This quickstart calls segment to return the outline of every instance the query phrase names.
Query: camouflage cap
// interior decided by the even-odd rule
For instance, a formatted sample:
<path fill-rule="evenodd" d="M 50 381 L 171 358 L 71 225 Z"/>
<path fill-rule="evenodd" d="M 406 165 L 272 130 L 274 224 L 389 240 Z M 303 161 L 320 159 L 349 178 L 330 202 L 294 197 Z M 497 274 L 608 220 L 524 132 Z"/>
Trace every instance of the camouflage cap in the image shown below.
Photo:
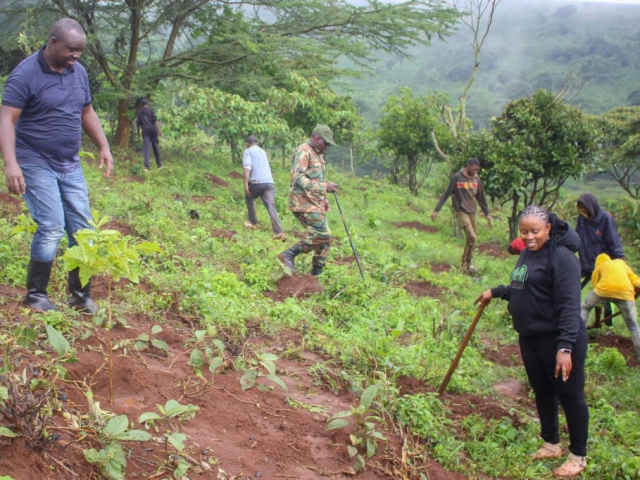
<path fill-rule="evenodd" d="M 334 146 L 336 145 L 333 139 L 333 133 L 331 129 L 327 126 L 325 125 L 319 124 L 314 128 L 314 132 L 321 136 L 327 143 Z"/>

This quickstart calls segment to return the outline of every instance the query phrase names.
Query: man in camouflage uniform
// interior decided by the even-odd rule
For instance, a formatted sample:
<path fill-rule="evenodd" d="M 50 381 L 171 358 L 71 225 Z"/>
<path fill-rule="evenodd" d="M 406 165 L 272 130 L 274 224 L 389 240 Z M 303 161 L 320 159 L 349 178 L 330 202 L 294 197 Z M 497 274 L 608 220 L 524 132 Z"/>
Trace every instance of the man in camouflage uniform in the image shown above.
<path fill-rule="evenodd" d="M 299 243 L 281 253 L 278 257 L 286 267 L 290 269 L 292 274 L 296 273 L 294 262 L 296 256 L 302 253 L 314 252 L 313 259 L 312 275 L 317 276 L 321 274 L 327 258 L 332 238 L 325 214 L 330 209 L 325 193 L 337 191 L 337 184 L 325 180 L 325 163 L 323 155 L 330 145 L 335 145 L 332 132 L 327 126 L 319 124 L 315 128 L 309 140 L 297 148 L 292 157 L 291 182 L 290 187 L 289 208 L 297 219 L 307 229 L 307 236 Z"/>

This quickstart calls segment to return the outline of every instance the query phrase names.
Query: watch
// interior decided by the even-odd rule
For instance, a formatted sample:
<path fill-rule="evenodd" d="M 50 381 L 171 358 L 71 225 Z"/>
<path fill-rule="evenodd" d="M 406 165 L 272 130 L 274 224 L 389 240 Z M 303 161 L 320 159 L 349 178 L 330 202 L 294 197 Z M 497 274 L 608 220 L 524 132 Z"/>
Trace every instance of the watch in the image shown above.
<path fill-rule="evenodd" d="M 572 351 L 570 349 L 566 348 L 562 348 L 558 349 L 558 352 L 567 354 L 571 354 Z"/>

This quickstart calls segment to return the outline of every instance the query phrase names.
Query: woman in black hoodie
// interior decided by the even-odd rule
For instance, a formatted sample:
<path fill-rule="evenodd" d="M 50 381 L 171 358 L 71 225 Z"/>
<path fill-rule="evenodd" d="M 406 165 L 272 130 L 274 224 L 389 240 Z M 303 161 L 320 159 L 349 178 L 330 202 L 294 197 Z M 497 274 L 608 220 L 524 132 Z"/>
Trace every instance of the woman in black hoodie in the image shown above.
<path fill-rule="evenodd" d="M 521 253 L 515 269 L 511 273 L 509 286 L 503 285 L 483 292 L 476 301 L 486 305 L 494 297 L 509 300 L 508 309 L 512 317 L 515 330 L 519 333 L 519 343 L 522 357 L 531 386 L 534 390 L 544 443 L 533 459 L 559 458 L 563 456 L 558 427 L 558 404 L 562 405 L 568 425 L 570 440 L 568 460 L 553 473 L 558 477 L 571 478 L 579 474 L 586 466 L 586 450 L 589 414 L 584 396 L 585 374 L 584 368 L 587 349 L 586 330 L 580 316 L 580 264 L 574 253 L 579 249 L 579 236 L 564 222 L 541 207 L 531 206 L 524 209 L 519 216 L 519 230 L 526 247 Z"/>

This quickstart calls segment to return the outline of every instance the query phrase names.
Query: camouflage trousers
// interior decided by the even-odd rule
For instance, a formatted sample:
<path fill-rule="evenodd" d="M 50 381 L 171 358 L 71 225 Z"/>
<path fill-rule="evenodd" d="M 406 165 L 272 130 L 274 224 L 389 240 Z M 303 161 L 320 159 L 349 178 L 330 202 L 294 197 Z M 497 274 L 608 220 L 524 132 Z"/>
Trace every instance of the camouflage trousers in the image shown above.
<path fill-rule="evenodd" d="M 466 239 L 465 245 L 462 257 L 461 267 L 463 271 L 467 271 L 472 264 L 475 245 L 477 238 L 477 215 L 459 211 L 455 213 L 460 229 L 464 232 Z"/>
<path fill-rule="evenodd" d="M 332 239 L 331 232 L 329 228 L 325 213 L 321 212 L 292 212 L 298 221 L 306 228 L 307 236 L 300 243 L 303 249 L 304 253 L 314 252 L 313 257 L 313 266 L 323 267 L 326 263 Z"/>

